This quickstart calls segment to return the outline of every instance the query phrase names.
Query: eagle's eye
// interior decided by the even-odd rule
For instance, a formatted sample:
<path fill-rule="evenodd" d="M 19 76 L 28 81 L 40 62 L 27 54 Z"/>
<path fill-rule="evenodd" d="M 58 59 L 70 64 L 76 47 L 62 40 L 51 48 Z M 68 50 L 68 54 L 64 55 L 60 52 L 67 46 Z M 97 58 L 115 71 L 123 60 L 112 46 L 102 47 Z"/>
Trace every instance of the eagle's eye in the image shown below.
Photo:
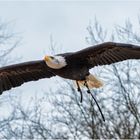
<path fill-rule="evenodd" d="M 46 62 L 53 60 L 54 60 L 54 57 L 52 56 L 45 56 L 44 59 Z"/>
<path fill-rule="evenodd" d="M 54 57 L 52 56 L 49 57 L 52 59 L 54 59 Z"/>

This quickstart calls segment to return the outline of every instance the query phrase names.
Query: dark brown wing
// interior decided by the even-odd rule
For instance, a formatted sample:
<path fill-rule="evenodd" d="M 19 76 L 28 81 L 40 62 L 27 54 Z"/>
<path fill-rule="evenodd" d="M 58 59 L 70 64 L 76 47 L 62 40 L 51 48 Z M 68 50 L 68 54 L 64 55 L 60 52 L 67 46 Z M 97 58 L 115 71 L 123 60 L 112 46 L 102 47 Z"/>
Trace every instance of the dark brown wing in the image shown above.
<path fill-rule="evenodd" d="M 30 81 L 34 81 L 38 80 L 42 78 L 48 78 L 56 75 L 52 73 L 49 70 L 49 69 L 46 64 L 43 60 L 39 60 L 39 61 L 26 62 L 26 63 L 17 64 L 0 68 L 0 94 L 2 94 L 2 92 L 11 89 L 12 87 L 16 87 L 19 86 L 24 83 Z"/>
<path fill-rule="evenodd" d="M 78 63 L 84 64 L 91 68 L 95 66 L 102 65 L 110 64 L 121 61 L 129 59 L 140 59 L 140 47 L 138 46 L 133 45 L 129 44 L 117 43 L 107 42 L 102 44 L 101 44 L 87 48 L 77 52 L 73 53 L 73 55 L 71 55 L 69 59 L 71 59 L 73 61 L 78 61 Z"/>

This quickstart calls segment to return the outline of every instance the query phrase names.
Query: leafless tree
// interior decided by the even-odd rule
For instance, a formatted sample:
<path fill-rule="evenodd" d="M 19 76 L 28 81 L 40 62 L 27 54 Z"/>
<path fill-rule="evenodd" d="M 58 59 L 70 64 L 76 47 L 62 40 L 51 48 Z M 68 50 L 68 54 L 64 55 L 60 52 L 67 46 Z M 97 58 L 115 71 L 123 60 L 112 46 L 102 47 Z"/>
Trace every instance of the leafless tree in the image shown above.
<path fill-rule="evenodd" d="M 135 61 L 128 61 L 126 62 L 119 63 L 109 66 L 104 66 L 104 69 L 97 72 L 95 68 L 92 72 L 97 74 L 104 80 L 106 84 L 103 88 L 98 90 L 94 89 L 92 92 L 96 97 L 104 113 L 106 119 L 105 124 L 101 119 L 99 112 L 95 104 L 89 95 L 85 92 L 84 94 L 85 98 L 82 104 L 79 102 L 79 98 L 78 93 L 69 82 L 66 81 L 67 85 L 64 91 L 64 84 L 62 88 L 57 90 L 58 95 L 57 97 L 55 92 L 52 100 L 55 107 L 54 111 L 56 115 L 52 116 L 54 124 L 59 124 L 61 128 L 67 129 L 67 136 L 74 139 L 89 138 L 121 138 L 125 139 L 132 138 L 140 138 L 140 114 L 139 110 L 140 106 L 140 72 L 139 74 L 140 63 Z M 133 30 L 133 26 L 130 20 L 126 21 L 125 26 L 115 26 L 115 33 L 110 36 L 108 35 L 106 30 L 100 25 L 96 19 L 95 20 L 94 24 L 90 24 L 87 28 L 89 35 L 86 39 L 89 44 L 92 45 L 104 42 L 110 40 L 122 42 L 133 43 L 137 44 L 140 42 L 138 34 Z M 68 100 L 62 100 L 66 98 Z M 60 129 L 61 133 L 62 135 L 62 131 Z"/>
<path fill-rule="evenodd" d="M 53 136 L 51 130 L 51 124 L 50 126 L 46 126 L 50 124 L 48 123 L 43 123 L 48 121 L 49 122 L 47 114 L 43 113 L 45 112 L 42 113 L 44 101 L 45 98 L 36 98 L 36 95 L 35 97 L 30 99 L 29 103 L 25 108 L 24 104 L 21 104 L 21 99 L 18 97 L 15 98 L 11 97 L 11 101 L 10 103 L 12 107 L 12 110 L 10 114 L 7 119 L 2 119 L 0 122 L 0 138 L 3 139 L 13 139 L 11 138 L 18 139 L 46 139 L 52 137 L 53 139 Z"/>
<path fill-rule="evenodd" d="M 14 49 L 19 45 L 21 39 L 20 38 L 20 37 L 9 28 L 10 23 L 8 23 L 2 22 L 0 19 L 0 66 L 2 66 L 12 63 L 16 61 L 15 58 L 11 58 L 10 54 L 11 54 Z"/>
<path fill-rule="evenodd" d="M 139 112 L 140 104 L 140 70 L 139 72 L 140 65 L 139 61 L 128 61 L 125 62 L 114 64 L 110 66 L 102 66 L 102 68 L 96 68 L 90 71 L 99 76 L 103 80 L 105 84 L 103 88 L 99 89 L 93 89 L 92 92 L 96 98 L 102 110 L 105 117 L 105 122 L 103 122 L 101 116 L 97 107 L 90 95 L 83 89 L 84 98 L 82 103 L 80 103 L 80 95 L 74 86 L 72 81 L 64 80 L 58 82 L 61 83 L 56 91 L 50 91 L 44 94 L 44 97 L 35 97 L 30 100 L 28 105 L 24 106 L 20 101 L 20 99 L 11 99 L 12 110 L 9 116 L 0 120 L 0 139 L 4 138 L 7 139 L 11 138 L 22 139 L 28 138 L 29 139 L 45 139 L 49 138 L 56 139 L 79 139 L 84 138 L 93 139 L 97 138 L 98 139 L 104 138 L 102 139 L 120 138 L 125 139 L 140 138 L 140 110 Z M 112 31 L 108 31 L 102 27 L 99 23 L 95 17 L 94 23 L 90 24 L 87 28 L 89 35 L 85 38 L 88 44 L 92 45 L 106 41 L 117 41 L 122 42 L 133 43 L 138 44 L 140 41 L 140 37 L 137 32 L 133 29 L 133 24 L 128 20 L 126 21 L 124 26 L 115 26 L 112 33 Z"/>

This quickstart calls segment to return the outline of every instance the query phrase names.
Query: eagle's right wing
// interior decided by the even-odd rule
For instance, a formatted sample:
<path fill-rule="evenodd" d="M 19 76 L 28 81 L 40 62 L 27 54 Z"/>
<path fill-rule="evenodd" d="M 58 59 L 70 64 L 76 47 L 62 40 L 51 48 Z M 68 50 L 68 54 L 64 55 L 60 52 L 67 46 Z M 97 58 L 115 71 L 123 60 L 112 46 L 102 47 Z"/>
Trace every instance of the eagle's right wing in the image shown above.
<path fill-rule="evenodd" d="M 137 46 L 130 44 L 117 43 L 111 42 L 108 42 L 100 44 L 81 50 L 76 52 L 72 54 L 72 55 L 68 58 L 74 62 L 79 63 L 83 64 L 81 65 L 85 65 L 89 68 L 91 68 L 95 66 L 102 65 L 108 65 L 113 63 L 118 62 L 129 59 L 140 59 L 140 46 Z"/>
<path fill-rule="evenodd" d="M 16 87 L 21 85 L 26 82 L 31 81 L 35 81 L 44 78 L 49 78 L 56 75 L 51 72 L 50 72 L 48 67 L 44 61 L 42 60 L 37 60 L 39 61 L 34 61 L 22 63 L 13 65 L 7 66 L 0 68 L 0 94 L 2 94 L 2 92 L 11 89 L 12 87 Z"/>

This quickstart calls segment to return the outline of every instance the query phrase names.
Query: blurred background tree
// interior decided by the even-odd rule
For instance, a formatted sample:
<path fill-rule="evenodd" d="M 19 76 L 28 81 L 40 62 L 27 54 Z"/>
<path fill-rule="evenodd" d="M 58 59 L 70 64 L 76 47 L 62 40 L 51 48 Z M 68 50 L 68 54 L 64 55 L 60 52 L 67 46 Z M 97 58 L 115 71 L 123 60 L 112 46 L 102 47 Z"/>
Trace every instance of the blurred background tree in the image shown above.
<path fill-rule="evenodd" d="M 140 104 L 140 70 L 139 72 L 140 65 L 139 61 L 131 60 L 119 63 L 108 66 L 96 67 L 90 71 L 100 77 L 104 82 L 103 88 L 99 89 L 93 89 L 92 92 L 97 99 L 98 102 L 101 107 L 106 120 L 107 121 L 103 122 L 97 107 L 94 102 L 92 98 L 84 90 L 84 96 L 83 103 L 80 103 L 80 95 L 76 89 L 73 85 L 72 81 L 68 80 L 60 79 L 56 83 L 60 83 L 56 91 L 51 90 L 46 92 L 43 97 L 40 97 L 38 92 L 35 97 L 31 98 L 26 106 L 22 104 L 20 98 L 15 98 L 11 97 L 10 106 L 11 104 L 11 111 L 10 115 L 0 119 L 0 139 L 4 138 L 5 139 L 15 138 L 16 139 L 49 139 L 47 138 L 56 139 L 79 139 L 83 138 L 94 139 L 107 138 L 105 139 L 118 138 L 125 139 L 140 138 L 140 110 L 139 112 Z M 108 32 L 108 30 L 103 28 L 95 18 L 93 23 L 90 23 L 87 28 L 88 34 L 86 38 L 87 45 L 93 45 L 107 41 L 111 41 L 127 43 L 140 44 L 140 33 L 136 32 L 134 28 L 132 23 L 128 20 L 126 21 L 124 26 L 115 26 L 112 32 Z M 53 47 L 55 43 L 51 42 L 51 50 L 56 51 Z M 13 49 L 16 45 L 14 43 L 12 47 Z M 4 60 L 1 64 L 1 66 L 4 65 Z M 49 111 L 46 111 L 46 108 L 49 108 Z M 7 37 L 4 41 L 7 42 Z M 140 28 L 140 22 L 138 22 L 139 26 Z M 4 31 L 2 27 L 0 30 Z"/>

